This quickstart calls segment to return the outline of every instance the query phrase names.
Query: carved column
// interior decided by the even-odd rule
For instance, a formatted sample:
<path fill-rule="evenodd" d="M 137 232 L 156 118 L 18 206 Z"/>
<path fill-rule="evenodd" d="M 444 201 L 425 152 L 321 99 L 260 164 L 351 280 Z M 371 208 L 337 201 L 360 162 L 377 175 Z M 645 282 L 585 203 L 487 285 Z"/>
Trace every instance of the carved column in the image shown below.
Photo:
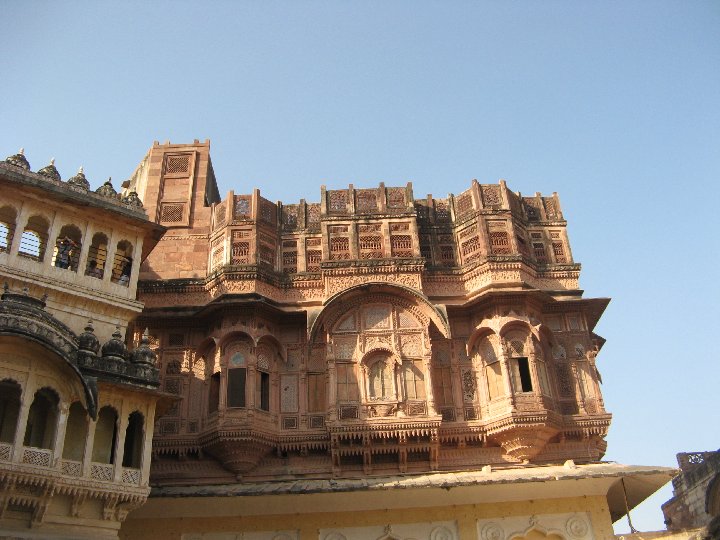
<path fill-rule="evenodd" d="M 113 478 L 114 482 L 121 482 L 123 468 L 122 464 L 124 457 L 124 446 L 128 424 L 128 414 L 124 407 L 120 407 L 121 411 L 121 415 L 118 419 L 118 431 L 117 436 L 115 439 L 115 460 L 113 474 Z"/>
<path fill-rule="evenodd" d="M 423 364 L 425 380 L 425 386 L 426 398 L 428 409 L 427 413 L 429 415 L 436 414 L 434 415 L 440 414 L 437 410 L 435 402 L 432 381 L 432 374 L 431 355 L 424 355 L 422 359 L 423 360 Z"/>
<path fill-rule="evenodd" d="M 46 266 L 50 266 L 52 263 L 52 259 L 53 247 L 54 247 L 61 227 L 58 219 L 57 212 L 53 212 L 53 217 L 48 232 L 48 237 L 46 243 L 46 247 L 42 262 Z"/>
<path fill-rule="evenodd" d="M 328 397 L 328 416 L 331 421 L 338 419 L 337 400 L 337 377 L 335 363 L 329 360 L 327 362 L 326 394 Z"/>
<path fill-rule="evenodd" d="M 69 406 L 67 403 L 61 402 L 58 407 L 58 411 L 57 426 L 56 425 L 54 440 L 52 444 L 53 452 L 53 466 L 60 463 L 59 461 L 62 457 L 69 410 Z"/>
<path fill-rule="evenodd" d="M 19 248 L 23 231 L 24 231 L 30 212 L 27 205 L 23 202 L 16 219 L 15 228 L 11 244 L 8 249 L 10 256 L 17 255 Z"/>
<path fill-rule="evenodd" d="M 90 477 L 92 458 L 94 446 L 94 439 L 97 425 L 97 421 L 92 421 L 88 423 L 85 446 L 82 463 L 82 469 L 83 471 L 82 476 L 87 478 Z"/>
<path fill-rule="evenodd" d="M 576 396 L 580 414 L 586 414 L 585 403 L 585 393 L 583 385 L 580 379 L 581 376 L 579 372 L 579 368 L 576 362 L 571 362 L 570 366 L 573 377 L 575 389 Z"/>
<path fill-rule="evenodd" d="M 515 400 L 512 388 L 510 358 L 509 360 L 507 350 L 508 344 L 503 340 L 501 340 L 500 355 L 501 372 L 506 395 L 513 410 L 515 407 Z"/>
<path fill-rule="evenodd" d="M 13 446 L 13 453 L 12 462 L 21 462 L 23 453 L 24 439 L 27 426 L 27 421 L 31 404 L 34 397 L 34 391 L 31 395 L 31 389 L 34 388 L 34 376 L 31 374 L 21 395 L 21 404 L 18 416 L 14 441 Z"/>

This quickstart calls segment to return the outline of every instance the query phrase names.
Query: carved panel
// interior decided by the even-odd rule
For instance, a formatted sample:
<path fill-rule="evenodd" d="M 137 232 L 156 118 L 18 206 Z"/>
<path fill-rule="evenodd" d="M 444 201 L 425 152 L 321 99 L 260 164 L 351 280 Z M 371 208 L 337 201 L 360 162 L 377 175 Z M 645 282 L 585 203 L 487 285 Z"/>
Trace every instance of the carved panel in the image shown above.
<path fill-rule="evenodd" d="M 391 311 L 389 306 L 375 306 L 364 309 L 364 320 L 366 329 L 389 328 L 390 326 L 390 315 Z"/>

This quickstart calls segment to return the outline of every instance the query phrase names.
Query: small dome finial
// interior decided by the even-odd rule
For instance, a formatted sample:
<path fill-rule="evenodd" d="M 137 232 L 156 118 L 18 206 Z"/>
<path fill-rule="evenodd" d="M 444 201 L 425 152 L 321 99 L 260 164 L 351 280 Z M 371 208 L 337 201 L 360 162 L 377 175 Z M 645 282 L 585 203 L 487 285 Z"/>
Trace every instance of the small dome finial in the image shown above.
<path fill-rule="evenodd" d="M 24 148 L 21 147 L 18 153 L 20 155 L 24 155 Z"/>
<path fill-rule="evenodd" d="M 84 173 L 84 170 L 82 164 L 79 168 L 78 173 Z"/>
<path fill-rule="evenodd" d="M 50 159 L 50 165 L 53 165 L 54 167 L 55 162 L 55 158 L 54 157 Z"/>

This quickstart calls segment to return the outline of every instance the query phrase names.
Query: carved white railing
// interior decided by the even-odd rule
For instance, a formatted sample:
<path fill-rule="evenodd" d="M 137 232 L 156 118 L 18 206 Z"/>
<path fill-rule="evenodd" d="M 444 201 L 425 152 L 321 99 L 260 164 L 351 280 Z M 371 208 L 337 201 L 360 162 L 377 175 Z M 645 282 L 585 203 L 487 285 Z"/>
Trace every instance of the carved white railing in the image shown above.
<path fill-rule="evenodd" d="M 61 465 L 63 474 L 77 477 L 82 476 L 82 463 L 78 461 L 67 460 L 63 460 Z"/>
<path fill-rule="evenodd" d="M 141 472 L 140 469 L 128 468 L 123 468 L 122 473 L 122 482 L 130 484 L 139 485 L 141 476 Z"/>
<path fill-rule="evenodd" d="M 113 480 L 114 465 L 109 464 L 91 463 L 91 478 L 96 480 L 109 481 Z"/>
<path fill-rule="evenodd" d="M 9 461 L 11 457 L 12 446 L 13 445 L 4 443 L 0 443 L 0 460 L 7 461 Z"/>
<path fill-rule="evenodd" d="M 23 447 L 22 463 L 27 464 L 45 467 L 50 467 L 52 463 L 52 451 L 47 449 L 43 449 L 31 447 Z"/>

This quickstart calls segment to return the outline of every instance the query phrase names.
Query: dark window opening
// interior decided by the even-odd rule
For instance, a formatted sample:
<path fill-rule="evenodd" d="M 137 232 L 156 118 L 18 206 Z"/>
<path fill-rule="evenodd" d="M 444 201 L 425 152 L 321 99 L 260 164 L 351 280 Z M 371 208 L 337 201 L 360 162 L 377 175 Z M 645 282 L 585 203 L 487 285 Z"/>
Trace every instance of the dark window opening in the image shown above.
<path fill-rule="evenodd" d="M 125 438 L 122 466 L 139 469 L 141 465 L 143 434 L 143 429 L 144 419 L 141 413 L 136 411 L 130 415 Z"/>
<path fill-rule="evenodd" d="M 12 381 L 2 381 L 0 384 L 0 442 L 9 443 L 13 443 L 14 441 L 20 408 L 21 389 L 18 384 Z"/>
<path fill-rule="evenodd" d="M 220 385 L 220 373 L 215 373 L 210 377 L 209 400 L 208 405 L 208 409 L 209 413 L 217 412 L 219 407 Z"/>
<path fill-rule="evenodd" d="M 533 389 L 528 360 L 527 358 L 516 358 L 518 368 L 522 392 L 531 392 Z"/>
<path fill-rule="evenodd" d="M 260 401 L 260 408 L 265 411 L 269 411 L 270 397 L 270 374 L 263 372 L 259 372 L 260 377 L 259 379 Z"/>
<path fill-rule="evenodd" d="M 227 407 L 245 407 L 246 405 L 245 395 L 246 373 L 246 368 L 236 368 L 228 370 L 227 391 Z"/>
<path fill-rule="evenodd" d="M 25 446 L 47 449 L 51 449 L 54 441 L 55 431 L 57 422 L 58 406 L 59 400 L 56 394 L 48 389 L 44 388 L 37 391 L 29 411 L 24 441 Z"/>

